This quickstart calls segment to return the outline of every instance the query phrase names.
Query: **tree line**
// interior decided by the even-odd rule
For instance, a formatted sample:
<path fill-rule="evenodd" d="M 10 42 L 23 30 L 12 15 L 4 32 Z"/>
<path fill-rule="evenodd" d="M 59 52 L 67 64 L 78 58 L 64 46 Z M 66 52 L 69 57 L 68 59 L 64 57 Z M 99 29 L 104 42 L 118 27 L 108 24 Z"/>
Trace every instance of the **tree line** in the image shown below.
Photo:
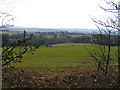
<path fill-rule="evenodd" d="M 65 43 L 69 42 L 76 43 L 84 43 L 99 44 L 108 45 L 108 35 L 106 34 L 102 34 L 103 40 L 101 43 L 100 40 L 101 34 L 92 34 L 91 37 L 73 37 L 75 38 L 71 37 L 57 38 L 50 38 L 40 37 L 36 37 L 33 39 L 22 45 L 25 46 L 34 46 L 38 44 L 39 45 L 45 45 L 47 46 L 53 44 Z M 2 34 L 2 45 L 5 46 L 11 46 L 11 44 L 16 42 L 16 41 L 21 39 L 23 38 L 23 34 L 21 33 L 10 35 L 11 34 L 7 33 L 9 34 L 6 33 Z M 116 46 L 119 44 L 117 44 L 118 42 L 118 38 L 117 40 L 118 35 L 111 35 L 111 44 L 112 46 Z M 30 34 L 26 35 L 28 34 L 25 35 L 27 36 Z"/>

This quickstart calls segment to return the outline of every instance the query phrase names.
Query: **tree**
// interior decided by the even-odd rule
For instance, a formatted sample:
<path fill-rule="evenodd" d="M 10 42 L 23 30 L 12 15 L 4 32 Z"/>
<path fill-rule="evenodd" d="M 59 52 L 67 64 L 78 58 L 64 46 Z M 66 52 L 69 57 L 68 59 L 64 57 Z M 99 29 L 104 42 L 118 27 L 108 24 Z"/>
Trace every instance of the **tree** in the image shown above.
<path fill-rule="evenodd" d="M 100 31 L 101 33 L 101 27 L 105 29 L 102 30 L 105 30 L 106 29 L 105 33 L 107 30 L 109 32 L 108 36 L 108 40 L 107 38 L 109 44 L 108 47 L 108 52 L 107 56 L 108 54 L 107 59 L 108 57 L 107 62 L 109 62 L 111 49 L 110 50 L 111 46 L 110 33 L 111 33 L 117 36 L 118 42 L 117 41 L 118 45 L 118 49 L 117 54 L 118 60 L 117 58 L 118 64 L 118 84 L 117 84 L 119 88 L 120 86 L 120 2 L 116 3 L 115 2 L 114 0 L 109 0 L 104 2 L 108 5 L 109 5 L 109 8 L 103 8 L 101 5 L 100 8 L 107 12 L 111 13 L 112 15 L 113 16 L 109 16 L 107 20 L 104 20 L 92 19 L 95 23 Z M 108 66 L 106 63 L 107 66 L 106 66 L 108 69 Z M 95 56 L 92 57 L 97 58 Z M 101 58 L 104 59 L 104 57 Z M 102 34 L 101 37 L 103 36 Z"/>
<path fill-rule="evenodd" d="M 99 45 L 96 46 L 96 50 L 95 48 L 94 50 L 90 52 L 90 54 L 97 63 L 98 65 L 98 71 L 97 69 L 98 72 L 101 71 L 105 72 L 106 75 L 109 69 L 110 65 L 109 65 L 112 59 L 111 54 L 111 32 L 109 31 L 105 36 L 101 31 L 100 29 L 100 34 L 97 35 L 97 42 L 95 42 Z"/>
<path fill-rule="evenodd" d="M 12 21 L 14 21 L 15 17 L 13 17 L 13 16 L 9 14 L 4 12 L 0 12 L 0 19 L 1 23 L 0 27 L 0 31 L 10 31 L 6 28 L 11 27 L 12 27 L 14 26 L 9 23 Z"/>
<path fill-rule="evenodd" d="M 26 54 L 26 53 L 35 51 L 39 46 L 40 45 L 32 46 L 24 46 L 24 44 L 31 40 L 33 38 L 33 34 L 32 34 L 28 37 L 26 37 L 26 32 L 24 29 L 24 37 L 23 38 L 18 40 L 10 45 L 4 46 L 3 44 L 2 47 L 2 66 L 11 65 L 11 62 L 21 62 L 21 60 L 24 54 Z M 3 17 L 1 21 L 2 21 L 1 24 L 0 29 L 2 30 L 0 31 L 5 31 L 9 32 L 9 29 L 6 28 L 10 27 L 14 25 L 7 24 L 12 20 L 13 20 L 15 19 L 11 16 L 13 15 L 10 15 L 6 13 L 2 13 L 0 14 L 4 16 Z M 8 17 L 12 17 L 11 18 L 7 19 Z M 9 41 L 9 39 L 6 40 Z"/>

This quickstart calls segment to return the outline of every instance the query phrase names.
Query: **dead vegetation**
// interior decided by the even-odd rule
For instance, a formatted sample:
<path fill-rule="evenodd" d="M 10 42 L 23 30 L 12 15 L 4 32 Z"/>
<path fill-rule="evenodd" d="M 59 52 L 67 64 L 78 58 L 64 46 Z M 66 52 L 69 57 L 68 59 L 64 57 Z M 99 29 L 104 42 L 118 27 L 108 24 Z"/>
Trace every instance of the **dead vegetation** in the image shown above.
<path fill-rule="evenodd" d="M 107 75 L 107 76 L 103 73 L 98 73 L 94 71 L 90 71 L 86 72 L 87 71 L 79 72 L 70 72 L 62 74 L 56 74 L 42 75 L 35 73 L 22 70 L 18 70 L 13 68 L 14 69 L 4 69 L 3 72 L 3 88 L 115 88 L 116 82 L 115 80 L 117 80 L 117 72 L 115 71 L 110 71 Z"/>

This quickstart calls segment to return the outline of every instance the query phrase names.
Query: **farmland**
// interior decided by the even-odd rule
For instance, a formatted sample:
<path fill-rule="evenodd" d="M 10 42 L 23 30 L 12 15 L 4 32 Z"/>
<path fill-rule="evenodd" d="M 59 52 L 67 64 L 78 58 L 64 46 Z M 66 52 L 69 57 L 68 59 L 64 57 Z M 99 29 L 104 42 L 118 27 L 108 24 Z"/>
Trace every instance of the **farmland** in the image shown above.
<path fill-rule="evenodd" d="M 22 63 L 14 63 L 12 64 L 14 67 L 30 71 L 35 71 L 39 72 L 43 74 L 50 73 L 61 73 L 68 72 L 85 70 L 85 71 L 89 69 L 90 70 L 96 70 L 96 65 L 94 60 L 90 57 L 89 50 L 93 50 L 94 49 L 96 45 L 76 43 L 65 43 L 63 44 L 56 44 L 52 45 L 49 47 L 42 46 L 36 51 L 35 51 L 32 56 L 32 53 L 29 53 L 25 54 L 22 60 Z M 112 54 L 115 58 L 115 55 L 116 47 L 112 47 Z M 113 63 L 116 63 L 116 61 L 113 61 Z"/>
<path fill-rule="evenodd" d="M 11 67 L 12 65 L 14 68 L 3 69 L 3 87 L 6 88 L 24 87 L 37 88 L 74 88 L 72 87 L 79 88 L 92 88 L 105 87 L 109 87 L 113 84 L 109 83 L 105 83 L 107 79 L 110 83 L 111 82 L 116 78 L 116 71 L 111 71 L 108 73 L 110 76 L 106 78 L 106 76 L 102 73 L 97 74 L 97 65 L 93 59 L 93 58 L 90 57 L 89 51 L 93 51 L 96 50 L 97 47 L 98 49 L 97 45 L 93 44 L 75 43 L 64 43 L 60 44 L 55 44 L 51 45 L 48 47 L 44 46 L 40 46 L 37 50 L 33 52 L 33 55 L 31 52 L 24 55 L 21 63 L 11 63 Z M 117 47 L 116 46 L 112 46 L 111 48 L 112 50 L 112 54 L 110 55 L 114 58 L 116 58 L 116 51 Z M 116 65 L 117 65 L 117 61 L 113 60 L 111 64 L 117 68 Z M 5 79 L 8 78 L 9 76 L 9 79 Z"/>

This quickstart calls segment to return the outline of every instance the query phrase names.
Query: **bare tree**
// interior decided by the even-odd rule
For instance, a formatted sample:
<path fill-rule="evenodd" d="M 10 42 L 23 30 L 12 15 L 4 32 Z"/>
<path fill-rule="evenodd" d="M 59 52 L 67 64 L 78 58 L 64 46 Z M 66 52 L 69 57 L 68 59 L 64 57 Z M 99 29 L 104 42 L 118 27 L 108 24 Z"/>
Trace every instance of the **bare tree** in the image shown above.
<path fill-rule="evenodd" d="M 1 26 L 0 24 L 0 30 L 3 31 L 10 31 L 6 28 L 11 27 L 12 27 L 14 26 L 10 24 L 12 20 L 13 22 L 15 18 L 14 16 L 13 18 L 13 16 L 9 14 L 4 12 L 0 12 L 0 19 L 1 23 L 0 21 Z"/>
<path fill-rule="evenodd" d="M 95 39 L 97 38 L 97 42 L 95 42 L 99 45 L 97 45 L 95 50 L 94 48 L 91 52 L 90 50 L 90 54 L 97 63 L 98 69 L 97 71 L 100 72 L 98 71 L 103 71 L 106 75 L 108 71 L 110 66 L 110 62 L 112 61 L 111 52 L 111 31 L 106 32 L 106 30 L 103 30 L 99 28 L 99 34 L 96 34 L 97 37 Z"/>
<path fill-rule="evenodd" d="M 21 62 L 21 60 L 24 54 L 26 53 L 35 51 L 39 46 L 40 45 L 32 46 L 24 46 L 25 42 L 26 43 L 33 38 L 33 34 L 32 34 L 28 37 L 26 37 L 26 32 L 24 29 L 24 35 L 23 39 L 20 39 L 13 43 L 9 46 L 2 46 L 2 66 L 11 65 L 11 62 Z M 8 23 L 12 20 L 13 22 L 14 18 L 13 16 L 12 18 L 12 15 L 5 13 L 1 13 L 1 26 L 0 27 L 1 31 L 8 31 L 9 32 L 8 26 L 9 27 L 13 26 L 12 27 L 14 26 Z"/>
<path fill-rule="evenodd" d="M 23 40 L 19 40 L 13 44 L 12 45 L 12 46 L 3 47 L 2 55 L 2 59 L 3 61 L 2 66 L 9 65 L 10 65 L 11 62 L 21 62 L 21 60 L 24 54 L 30 52 L 34 51 L 40 46 L 22 46 L 20 45 L 24 44 L 30 40 L 31 40 L 33 35 L 30 36 L 30 37 L 22 39 Z"/>
<path fill-rule="evenodd" d="M 109 5 L 109 8 L 105 8 L 101 6 L 99 7 L 102 9 L 107 12 L 111 13 L 112 15 L 110 18 L 109 16 L 107 20 L 103 20 L 95 19 L 97 18 L 92 19 L 99 28 L 100 31 L 102 26 L 102 28 L 105 28 L 103 30 L 107 29 L 106 30 L 109 32 L 108 37 L 107 41 L 108 39 L 108 52 L 107 56 L 108 54 L 106 61 L 106 71 L 109 65 L 110 58 L 111 48 L 111 43 L 110 45 L 111 42 L 110 37 L 110 33 L 115 34 L 117 37 L 118 35 L 118 49 L 117 54 L 118 60 L 117 58 L 118 64 L 118 84 L 117 84 L 119 88 L 120 86 L 120 1 L 119 3 L 115 3 L 115 1 L 113 0 L 108 0 L 104 2 L 108 5 Z M 95 54 L 93 57 L 96 59 Z M 106 58 L 102 57 L 103 60 Z M 97 63 L 100 64 L 101 64 L 101 62 Z"/>

